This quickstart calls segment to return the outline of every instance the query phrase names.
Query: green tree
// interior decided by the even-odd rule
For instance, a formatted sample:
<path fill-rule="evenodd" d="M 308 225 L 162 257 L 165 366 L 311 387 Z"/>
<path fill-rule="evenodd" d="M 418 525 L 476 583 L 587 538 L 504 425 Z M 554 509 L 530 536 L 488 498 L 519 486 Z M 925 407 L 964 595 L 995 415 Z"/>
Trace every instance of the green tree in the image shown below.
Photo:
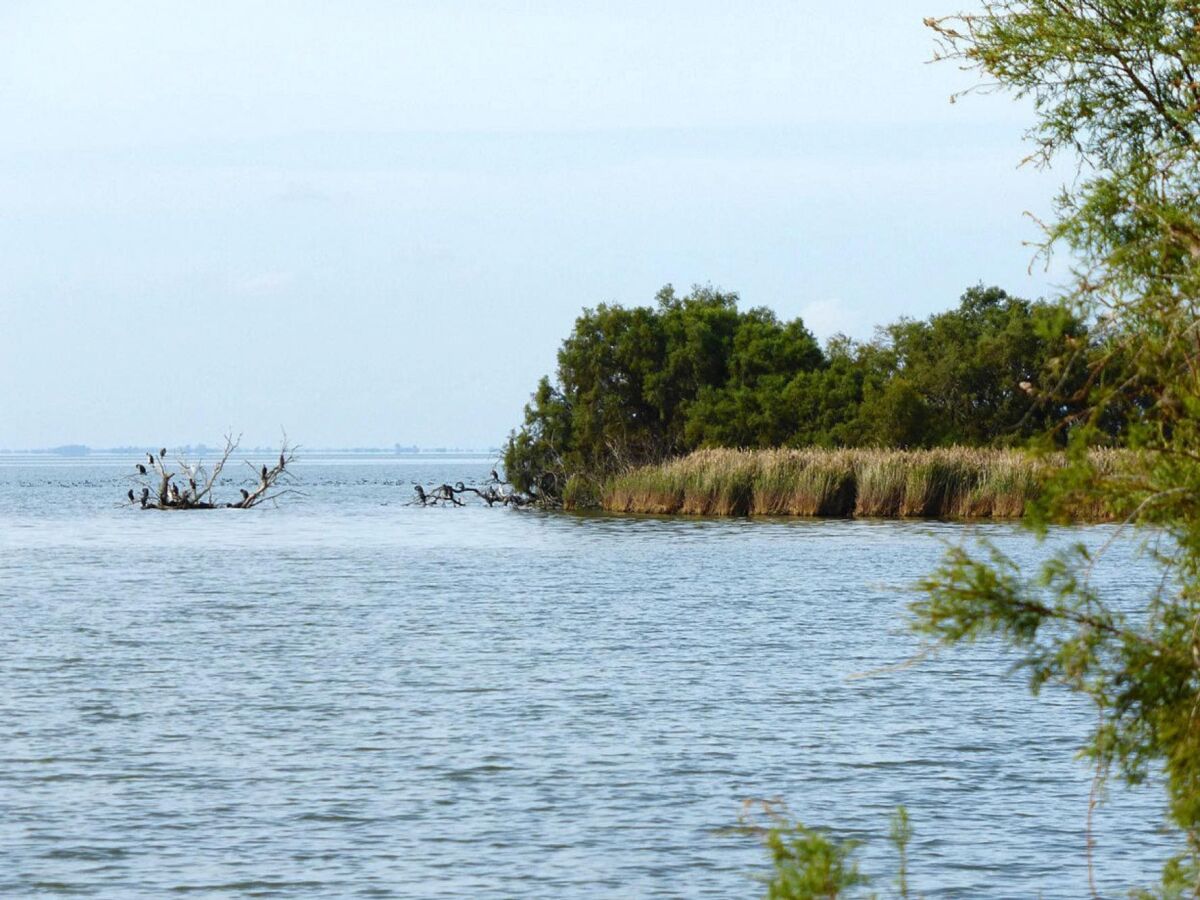
<path fill-rule="evenodd" d="M 895 372 L 895 358 L 891 351 L 874 343 L 857 343 L 840 334 L 830 340 L 827 347 L 827 365 L 815 372 L 798 374 L 787 386 L 785 398 L 794 409 L 798 420 L 797 429 L 787 443 L 793 446 L 860 446 L 880 443 L 876 421 L 869 412 L 862 409 L 865 397 L 877 395 Z"/>
<path fill-rule="evenodd" d="M 507 478 L 520 490 L 542 497 L 557 498 L 561 495 L 572 474 L 582 468 L 582 461 L 574 450 L 575 445 L 571 407 L 561 391 L 553 386 L 547 377 L 543 377 L 525 410 L 524 426 L 510 435 L 505 460 Z"/>
<path fill-rule="evenodd" d="M 684 448 L 690 449 L 700 446 L 770 447 L 785 444 L 799 427 L 799 411 L 786 395 L 786 388 L 794 377 L 820 369 L 825 360 L 817 341 L 800 319 L 781 324 L 773 312 L 764 308 L 754 308 L 739 316 L 726 359 L 727 378 L 720 381 L 714 379 L 701 387 L 689 408 L 684 433 Z"/>
<path fill-rule="evenodd" d="M 1051 380 L 1059 398 L 1073 398 L 1086 380 L 1085 355 L 1073 352 L 1076 347 L 1087 349 L 1088 333 L 1082 319 L 1061 305 L 1014 298 L 999 288 L 979 285 L 963 293 L 958 307 L 923 321 L 904 319 L 883 329 L 877 343 L 891 352 L 892 380 L 879 388 L 862 410 L 875 443 L 892 446 L 1020 444 L 1044 432 L 1080 403 L 1070 400 L 1071 410 L 1044 402 L 1032 386 Z"/>
<path fill-rule="evenodd" d="M 815 370 L 825 362 L 819 346 L 800 320 L 783 323 L 765 308 L 738 311 L 738 295 L 700 286 L 681 297 L 669 285 L 658 293 L 655 307 L 600 306 L 581 315 L 559 351 L 557 384 L 544 378 L 526 409 L 524 426 L 510 436 L 505 460 L 510 479 L 519 488 L 558 498 L 571 478 L 596 478 L 623 466 L 653 461 L 706 444 L 766 446 L 785 442 L 797 427 L 797 419 L 783 400 L 784 389 L 797 373 Z"/>
<path fill-rule="evenodd" d="M 737 308 L 738 296 L 734 293 L 724 293 L 708 287 L 696 287 L 686 296 L 679 298 L 669 284 L 657 294 L 658 314 L 666 344 L 663 365 L 650 384 L 667 426 L 658 445 L 642 457 L 659 457 L 680 452 L 687 447 L 685 434 L 690 410 L 698 395 L 708 388 L 725 385 L 728 381 L 733 343 L 742 317 Z"/>
<path fill-rule="evenodd" d="M 877 387 L 873 386 L 867 389 L 858 412 L 859 436 L 855 443 L 863 443 L 903 449 L 938 443 L 937 437 L 945 432 L 933 430 L 932 409 L 923 394 L 906 375 L 895 375 Z M 947 443 L 966 443 L 966 440 L 952 440 Z"/>

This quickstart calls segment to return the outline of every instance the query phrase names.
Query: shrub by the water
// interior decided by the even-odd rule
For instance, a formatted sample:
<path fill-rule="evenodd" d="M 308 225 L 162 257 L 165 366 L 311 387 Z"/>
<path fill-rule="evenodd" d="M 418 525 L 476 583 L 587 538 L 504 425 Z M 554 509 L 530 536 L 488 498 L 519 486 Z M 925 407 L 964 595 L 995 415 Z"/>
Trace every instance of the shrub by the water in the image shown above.
<path fill-rule="evenodd" d="M 825 830 L 806 826 L 790 817 L 785 806 L 775 801 L 746 801 L 737 831 L 759 837 L 768 849 L 772 870 L 760 879 L 767 884 L 766 900 L 828 900 L 859 895 L 874 879 L 862 871 L 856 858 L 861 842 L 855 839 L 839 838 Z M 889 823 L 888 838 L 897 854 L 893 884 L 899 900 L 909 898 L 908 848 L 913 836 L 913 829 L 905 807 L 901 806 L 894 811 Z M 869 896 L 879 896 L 872 891 Z"/>

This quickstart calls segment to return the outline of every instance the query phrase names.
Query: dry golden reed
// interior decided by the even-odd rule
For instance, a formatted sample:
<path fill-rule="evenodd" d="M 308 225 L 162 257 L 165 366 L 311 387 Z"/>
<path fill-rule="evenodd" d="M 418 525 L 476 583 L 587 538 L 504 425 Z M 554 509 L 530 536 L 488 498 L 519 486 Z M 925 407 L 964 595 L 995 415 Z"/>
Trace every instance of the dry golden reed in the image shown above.
<path fill-rule="evenodd" d="M 1021 517 L 1056 460 L 1019 451 L 952 447 L 939 449 L 907 451 L 871 449 L 785 449 L 763 450 L 705 449 L 660 464 L 631 469 L 609 479 L 602 492 L 601 503 L 605 510 L 633 513 L 727 516 L 758 515 L 778 516 L 960 518 L 1012 519 Z M 1100 510 L 1088 511 L 1079 518 L 1102 519 Z"/>

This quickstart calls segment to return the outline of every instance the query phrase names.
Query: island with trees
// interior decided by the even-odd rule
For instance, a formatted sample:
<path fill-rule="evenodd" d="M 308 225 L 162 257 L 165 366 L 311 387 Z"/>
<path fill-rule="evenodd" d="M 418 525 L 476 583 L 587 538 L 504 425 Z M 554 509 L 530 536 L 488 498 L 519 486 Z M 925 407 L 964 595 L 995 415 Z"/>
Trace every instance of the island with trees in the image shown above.
<path fill-rule="evenodd" d="M 681 296 L 669 285 L 660 291 L 653 307 L 602 306 L 584 311 L 559 351 L 557 379 L 542 378 L 505 452 L 506 472 L 516 488 L 569 507 L 598 507 L 627 512 L 727 514 L 1019 516 L 1036 496 L 1050 463 L 1013 451 L 1034 444 L 1066 447 L 1075 428 L 1087 420 L 1089 390 L 1121 382 L 1124 402 L 1108 407 L 1091 441 L 1096 448 L 1120 446 L 1123 431 L 1150 397 L 1146 385 L 1126 378 L 1120 342 L 1064 303 L 1029 301 L 983 285 L 967 289 L 956 307 L 923 320 L 903 319 L 881 328 L 870 342 L 834 336 L 823 349 L 801 320 L 781 321 L 767 308 L 739 309 L 738 295 L 703 286 Z M 1077 508 L 1079 517 L 1103 517 L 1103 510 Z M 1111 468 L 1117 456 L 1101 452 L 1096 458 Z"/>

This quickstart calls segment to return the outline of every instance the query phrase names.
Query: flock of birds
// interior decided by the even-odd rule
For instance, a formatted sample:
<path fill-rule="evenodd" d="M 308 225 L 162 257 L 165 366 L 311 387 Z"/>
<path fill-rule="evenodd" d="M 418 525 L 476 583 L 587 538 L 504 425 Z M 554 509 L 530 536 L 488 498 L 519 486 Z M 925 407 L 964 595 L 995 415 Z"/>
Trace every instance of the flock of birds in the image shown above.
<path fill-rule="evenodd" d="M 197 467 L 185 463 L 181 463 L 188 474 L 188 488 L 182 491 L 174 481 L 170 481 L 165 490 L 172 506 L 186 506 L 190 499 L 193 503 L 201 497 L 202 493 L 199 489 L 196 481 Z M 135 463 L 135 470 L 141 478 L 150 474 L 150 469 L 157 468 L 164 480 L 173 477 L 167 474 L 165 467 L 166 448 L 160 448 L 157 460 L 152 452 L 146 452 L 148 466 L 140 462 Z M 139 497 L 132 488 L 126 493 L 130 504 L 140 504 L 142 508 L 147 508 L 150 500 L 150 488 L 144 486 Z M 257 493 L 270 486 L 271 474 L 267 466 L 263 463 L 260 473 L 263 485 Z M 281 451 L 278 462 L 278 471 L 283 472 L 287 462 L 285 452 Z M 239 488 L 243 504 L 251 498 L 251 493 L 244 488 Z M 206 485 L 205 494 L 210 485 Z"/>
<path fill-rule="evenodd" d="M 143 508 L 147 505 L 149 497 L 149 487 L 143 487 L 140 498 L 136 498 L 133 490 L 131 489 L 127 492 L 127 496 L 131 504 L 140 501 Z M 134 465 L 139 476 L 144 476 L 148 474 L 147 466 L 139 462 Z M 155 458 L 153 454 L 148 452 L 147 455 L 148 463 L 152 468 L 155 464 Z M 164 459 L 167 451 L 166 448 L 160 448 L 159 455 L 159 460 Z M 172 485 L 177 495 L 178 491 L 176 486 Z M 192 483 L 194 488 L 194 480 Z"/>
<path fill-rule="evenodd" d="M 427 491 L 421 484 L 414 483 L 416 498 L 413 503 L 423 506 L 436 506 L 443 502 L 458 507 L 466 504 L 457 496 L 464 493 L 474 493 L 489 506 L 499 503 L 506 506 L 525 506 L 533 499 L 517 492 L 501 492 L 500 487 L 508 483 L 501 479 L 497 471 L 492 468 L 489 480 L 483 489 L 466 485 L 461 481 L 452 484 L 444 483 Z"/>
<path fill-rule="evenodd" d="M 196 478 L 197 468 L 181 461 L 188 474 L 188 488 L 182 491 L 167 472 L 165 466 L 166 448 L 160 448 L 157 460 L 153 453 L 147 452 L 147 463 L 137 462 L 134 466 L 138 476 L 145 477 L 155 468 L 167 483 L 166 487 L 160 489 L 160 496 L 157 504 L 152 504 L 150 487 L 143 486 L 139 497 L 131 487 L 126 494 L 130 505 L 140 504 L 142 508 L 183 507 L 197 505 L 201 508 L 210 508 L 213 503 L 196 504 L 212 485 L 207 483 L 203 492 L 198 489 Z M 443 502 L 458 506 L 465 505 L 458 495 L 468 492 L 474 493 L 490 506 L 498 502 L 504 505 L 523 505 L 529 500 L 521 494 L 501 491 L 500 486 L 507 484 L 493 467 L 489 474 L 489 479 L 483 490 L 459 481 L 453 485 L 443 484 L 427 491 L 420 483 L 415 485 L 416 503 L 425 506 Z M 245 488 L 240 488 L 241 504 L 224 504 L 236 507 L 242 506 L 271 485 L 273 474 L 264 463 L 260 469 L 261 485 L 253 494 Z M 286 453 L 281 451 L 276 474 L 283 472 L 287 463 Z"/>

